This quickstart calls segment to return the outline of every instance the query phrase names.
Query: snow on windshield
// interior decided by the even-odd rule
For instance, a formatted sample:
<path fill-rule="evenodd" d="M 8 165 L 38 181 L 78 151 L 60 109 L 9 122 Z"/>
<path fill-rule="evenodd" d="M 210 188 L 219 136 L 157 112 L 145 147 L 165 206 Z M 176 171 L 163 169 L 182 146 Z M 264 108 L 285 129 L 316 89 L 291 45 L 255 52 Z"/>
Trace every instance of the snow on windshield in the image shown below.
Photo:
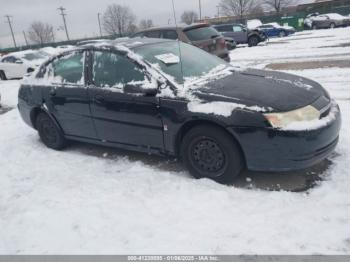
<path fill-rule="evenodd" d="M 243 104 L 228 102 L 214 101 L 216 102 L 203 103 L 198 101 L 194 101 L 189 103 L 188 104 L 188 110 L 191 112 L 208 114 L 212 114 L 227 117 L 231 116 L 232 112 L 237 109 L 244 109 L 254 111 L 263 112 L 267 112 L 271 110 L 270 108 L 265 108 L 257 106 L 247 106 Z"/>

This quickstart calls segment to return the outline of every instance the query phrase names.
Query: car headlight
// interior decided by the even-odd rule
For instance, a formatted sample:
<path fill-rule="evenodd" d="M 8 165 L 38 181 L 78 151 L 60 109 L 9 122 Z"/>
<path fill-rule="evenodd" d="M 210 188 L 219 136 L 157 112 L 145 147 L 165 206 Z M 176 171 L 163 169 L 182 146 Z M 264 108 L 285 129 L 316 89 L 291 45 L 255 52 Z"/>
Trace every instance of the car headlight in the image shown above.
<path fill-rule="evenodd" d="M 307 106 L 302 108 L 287 112 L 279 113 L 268 113 L 264 114 L 265 118 L 268 120 L 272 127 L 277 128 L 284 128 L 293 123 L 298 122 L 310 121 L 319 119 L 321 114 L 317 109 L 310 105 Z"/>

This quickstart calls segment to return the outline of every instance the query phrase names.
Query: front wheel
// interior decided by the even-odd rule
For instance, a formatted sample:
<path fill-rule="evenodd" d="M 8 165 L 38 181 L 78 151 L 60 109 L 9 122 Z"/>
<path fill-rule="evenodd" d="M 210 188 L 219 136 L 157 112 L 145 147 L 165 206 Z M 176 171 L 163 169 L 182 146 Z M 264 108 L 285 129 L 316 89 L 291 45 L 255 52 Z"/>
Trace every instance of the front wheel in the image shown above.
<path fill-rule="evenodd" d="M 208 125 L 202 125 L 193 128 L 187 133 L 182 141 L 181 152 L 181 156 L 184 163 L 192 175 L 196 178 L 208 178 L 220 183 L 227 184 L 232 183 L 236 177 L 240 174 L 244 166 L 244 161 L 239 146 L 230 135 L 220 128 Z"/>
<path fill-rule="evenodd" d="M 248 46 L 250 47 L 257 46 L 259 42 L 259 38 L 256 36 L 251 36 L 248 40 Z"/>
<path fill-rule="evenodd" d="M 3 80 L 7 80 L 6 76 L 4 72 L 5 71 L 0 70 L 0 79 Z"/>
<path fill-rule="evenodd" d="M 334 29 L 336 27 L 335 23 L 331 23 L 330 26 L 331 29 Z"/>
<path fill-rule="evenodd" d="M 279 38 L 280 36 L 281 38 L 286 36 L 287 35 L 285 31 L 281 31 L 279 34 Z"/>
<path fill-rule="evenodd" d="M 47 114 L 42 112 L 37 116 L 36 121 L 36 127 L 38 131 L 40 137 L 42 141 L 47 147 L 52 149 L 59 150 L 63 149 L 66 145 L 66 140 L 64 137 L 62 132 L 59 128 Z"/>

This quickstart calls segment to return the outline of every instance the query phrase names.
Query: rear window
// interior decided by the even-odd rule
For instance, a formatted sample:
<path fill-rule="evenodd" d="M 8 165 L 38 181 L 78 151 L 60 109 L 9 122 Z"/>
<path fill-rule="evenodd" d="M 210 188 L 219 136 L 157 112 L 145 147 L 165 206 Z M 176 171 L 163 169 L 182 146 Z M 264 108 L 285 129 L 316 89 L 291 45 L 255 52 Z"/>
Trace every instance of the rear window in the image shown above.
<path fill-rule="evenodd" d="M 214 38 L 220 35 L 220 33 L 214 28 L 210 26 L 206 26 L 204 27 L 199 27 L 187 30 L 184 30 L 184 32 L 191 42 L 192 41 L 198 41 L 205 40 L 209 39 Z"/>

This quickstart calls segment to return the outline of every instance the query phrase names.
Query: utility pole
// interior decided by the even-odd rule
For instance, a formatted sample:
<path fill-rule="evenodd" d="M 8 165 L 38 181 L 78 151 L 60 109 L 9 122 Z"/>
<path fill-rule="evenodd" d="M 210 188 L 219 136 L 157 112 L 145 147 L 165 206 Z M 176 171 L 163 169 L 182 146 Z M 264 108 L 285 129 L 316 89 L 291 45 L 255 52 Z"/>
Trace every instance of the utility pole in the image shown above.
<path fill-rule="evenodd" d="M 13 31 L 11 19 L 12 16 L 6 15 L 4 16 L 7 18 L 7 22 L 5 22 L 9 24 L 9 25 L 12 36 L 13 42 L 15 47 L 17 47 L 16 41 L 15 38 Z"/>
<path fill-rule="evenodd" d="M 60 7 L 57 9 L 61 11 L 61 14 L 60 15 L 62 16 L 65 30 L 68 42 L 70 40 L 69 37 L 68 31 L 67 28 L 65 16 L 68 14 L 64 13 L 64 12 L 66 9 L 62 7 Z"/>
<path fill-rule="evenodd" d="M 100 33 L 101 38 L 102 36 L 102 31 L 100 17 L 100 15 L 102 14 L 98 13 L 98 21 Z"/>
<path fill-rule="evenodd" d="M 201 21 L 202 17 L 202 9 L 201 0 L 199 0 L 199 18 Z"/>
<path fill-rule="evenodd" d="M 27 39 L 25 32 L 26 31 L 23 31 L 23 35 L 25 40 L 26 45 L 28 46 L 29 45 Z"/>
<path fill-rule="evenodd" d="M 55 43 L 56 41 L 55 40 L 55 36 L 53 28 L 51 31 L 52 38 L 52 42 Z"/>
<path fill-rule="evenodd" d="M 220 5 L 215 6 L 217 7 L 218 14 L 217 15 L 218 19 L 220 16 Z"/>

